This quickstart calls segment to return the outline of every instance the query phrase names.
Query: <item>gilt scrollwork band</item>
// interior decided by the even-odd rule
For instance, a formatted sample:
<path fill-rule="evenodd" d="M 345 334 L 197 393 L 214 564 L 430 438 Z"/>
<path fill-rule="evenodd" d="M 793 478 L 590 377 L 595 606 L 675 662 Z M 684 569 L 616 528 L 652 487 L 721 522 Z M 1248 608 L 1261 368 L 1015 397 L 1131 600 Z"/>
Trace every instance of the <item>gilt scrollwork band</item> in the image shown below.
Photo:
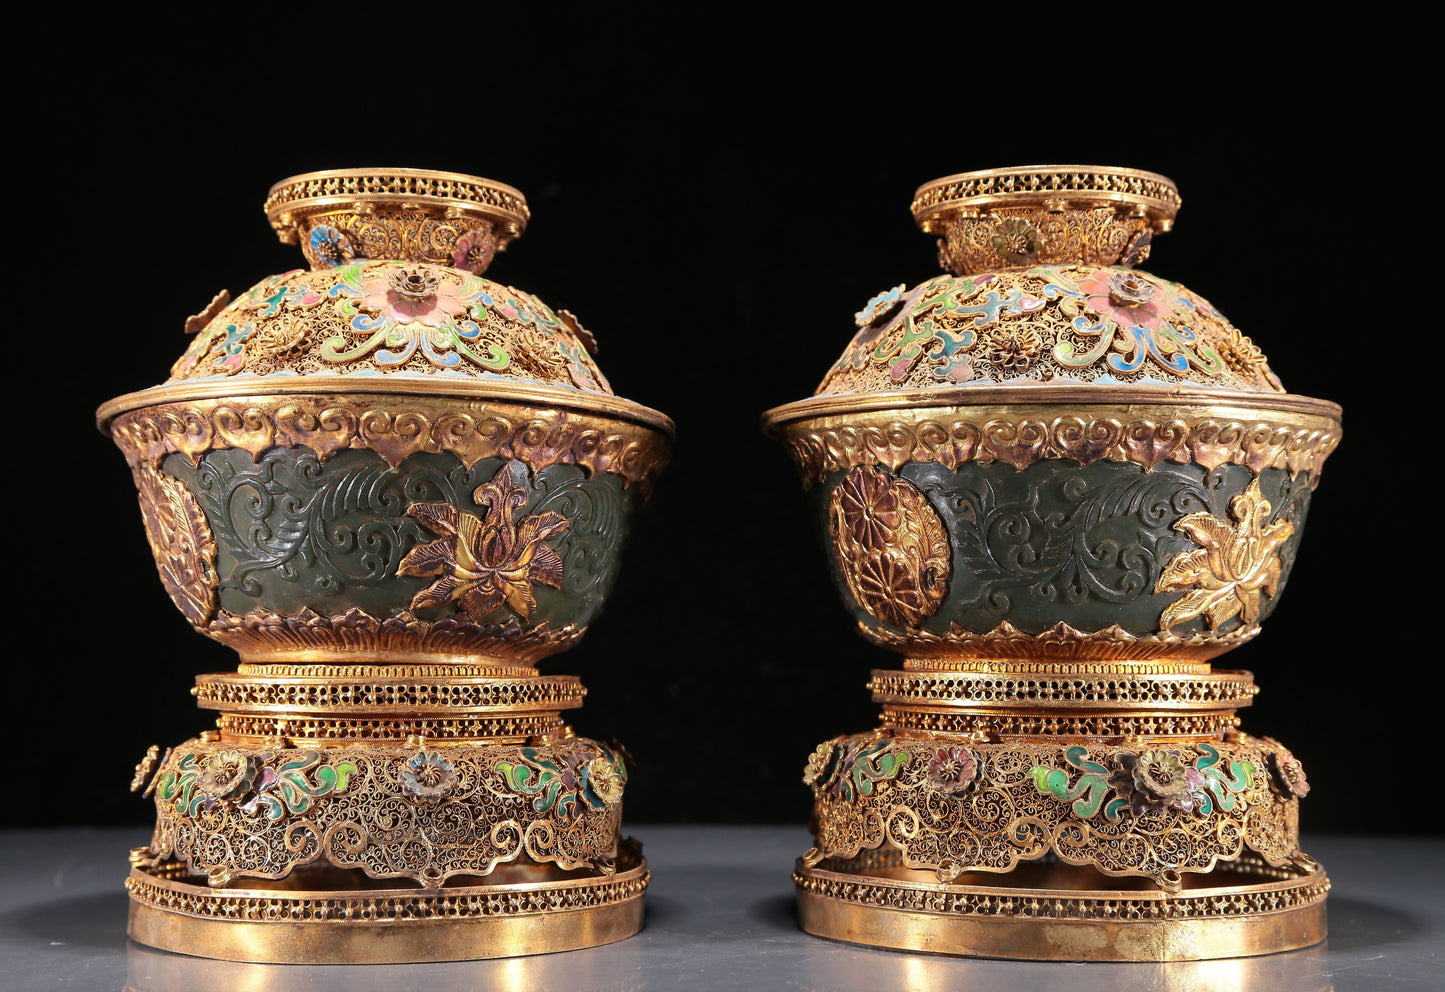
<path fill-rule="evenodd" d="M 273 447 L 310 447 L 323 461 L 337 452 L 361 446 L 376 451 L 393 467 L 415 453 L 452 453 L 469 468 L 485 458 L 519 459 L 535 472 L 551 464 L 575 464 L 590 473 L 610 472 L 642 487 L 645 494 L 670 455 L 670 441 L 656 430 L 623 420 L 509 403 L 388 395 L 335 395 L 196 399 L 181 403 L 163 403 L 119 414 L 110 424 L 116 440 L 133 465 L 157 466 L 167 455 L 178 451 L 194 463 L 210 450 L 236 448 L 256 456 Z"/>
<path fill-rule="evenodd" d="M 1267 468 L 1285 469 L 1292 475 L 1305 472 L 1314 486 L 1324 462 L 1340 441 L 1339 423 L 1322 416 L 1286 415 L 1273 419 L 1217 416 L 1206 410 L 1159 408 L 1147 416 L 1130 419 L 1109 413 L 1087 414 L 1074 407 L 1039 407 L 1024 415 L 956 407 L 931 409 L 860 411 L 805 419 L 775 426 L 791 452 L 806 486 L 830 473 L 860 466 L 884 465 L 895 471 L 908 462 L 937 462 L 951 469 L 970 462 L 1005 462 L 1020 470 L 1042 459 L 1068 459 L 1084 466 L 1100 460 L 1127 462 L 1150 468 L 1163 462 L 1194 463 L 1210 470 L 1225 464 L 1242 464 L 1257 473 Z"/>

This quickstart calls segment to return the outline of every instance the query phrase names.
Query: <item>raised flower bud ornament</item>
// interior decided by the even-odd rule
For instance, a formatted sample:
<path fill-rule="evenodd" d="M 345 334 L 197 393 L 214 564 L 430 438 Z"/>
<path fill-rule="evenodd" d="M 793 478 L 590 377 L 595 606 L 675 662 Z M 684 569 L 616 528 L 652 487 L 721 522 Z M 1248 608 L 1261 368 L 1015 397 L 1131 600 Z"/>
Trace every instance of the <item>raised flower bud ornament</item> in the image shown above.
<path fill-rule="evenodd" d="M 1259 349 L 1199 294 L 1139 270 L 1154 236 L 1169 229 L 1181 200 L 1169 179 L 1129 169 L 1066 166 L 993 170 L 946 177 L 919 188 L 911 208 L 923 231 L 938 235 L 945 274 L 877 294 L 856 314 L 856 335 L 811 398 L 769 411 L 764 425 L 789 448 L 822 522 L 835 580 L 864 637 L 903 655 L 902 670 L 874 671 L 870 686 L 883 711 L 880 728 L 821 744 L 803 774 L 815 794 L 814 843 L 795 871 L 803 928 L 823 936 L 897 948 L 1032 959 L 1165 960 L 1244 956 L 1303 946 L 1324 938 L 1326 876 L 1298 845 L 1298 804 L 1308 790 L 1299 762 L 1275 741 L 1239 732 L 1236 713 L 1257 691 L 1249 672 L 1213 670 L 1209 660 L 1253 638 L 1281 596 L 1323 462 L 1341 438 L 1338 406 L 1285 392 Z"/>
<path fill-rule="evenodd" d="M 239 671 L 198 677 L 198 704 L 218 712 L 217 729 L 146 759 L 135 778 L 158 808 L 153 841 L 132 853 L 130 934 L 138 941 L 187 954 L 267 962 L 423 961 L 525 954 L 603 944 L 639 930 L 648 871 L 638 849 L 619 835 L 626 762 L 621 751 L 574 735 L 559 714 L 581 704 L 585 690 L 575 676 L 538 674 L 535 663 L 580 639 L 610 592 L 632 519 L 668 456 L 673 425 L 665 416 L 614 395 L 592 358 L 597 344 L 571 315 L 483 275 L 493 255 L 521 233 L 530 215 L 520 192 L 484 178 L 403 169 L 324 172 L 287 179 L 272 188 L 265 209 L 281 240 L 299 244 L 310 266 L 265 279 L 232 300 L 225 292 L 186 326 L 195 336 L 165 384 L 106 403 L 98 421 L 124 451 L 138 486 L 149 540 L 166 590 L 196 630 L 239 651 Z"/>

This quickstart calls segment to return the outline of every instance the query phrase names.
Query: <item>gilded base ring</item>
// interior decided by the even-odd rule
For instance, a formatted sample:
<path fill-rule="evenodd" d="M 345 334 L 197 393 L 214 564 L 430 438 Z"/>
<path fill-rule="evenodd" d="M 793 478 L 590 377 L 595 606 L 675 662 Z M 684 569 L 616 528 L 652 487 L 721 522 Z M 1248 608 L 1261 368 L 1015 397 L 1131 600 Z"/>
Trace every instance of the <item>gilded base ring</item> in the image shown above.
<path fill-rule="evenodd" d="M 215 889 L 169 878 L 166 870 L 133 869 L 125 884 L 130 894 L 128 935 L 137 942 L 171 952 L 224 960 L 281 964 L 345 964 L 416 963 L 508 957 L 572 950 L 615 942 L 640 932 L 643 924 L 643 897 L 651 875 L 641 855 L 620 863 L 615 875 L 507 884 L 448 887 L 426 890 L 417 888 L 320 890 Z"/>
<path fill-rule="evenodd" d="M 1019 960 L 1098 961 L 1186 961 L 1263 955 L 1309 946 L 1325 939 L 1327 879 L 1322 869 L 1273 869 L 1255 859 L 1242 859 L 1234 867 L 1195 877 L 1195 885 L 1172 897 L 1155 889 L 1122 890 L 1066 887 L 1084 876 L 1081 870 L 1058 864 L 1031 865 L 1004 876 L 967 875 L 968 884 L 932 882 L 933 873 L 890 865 L 873 853 L 847 861 L 828 860 L 811 869 L 800 860 L 794 871 L 802 928 L 808 933 L 836 940 L 898 950 Z"/>

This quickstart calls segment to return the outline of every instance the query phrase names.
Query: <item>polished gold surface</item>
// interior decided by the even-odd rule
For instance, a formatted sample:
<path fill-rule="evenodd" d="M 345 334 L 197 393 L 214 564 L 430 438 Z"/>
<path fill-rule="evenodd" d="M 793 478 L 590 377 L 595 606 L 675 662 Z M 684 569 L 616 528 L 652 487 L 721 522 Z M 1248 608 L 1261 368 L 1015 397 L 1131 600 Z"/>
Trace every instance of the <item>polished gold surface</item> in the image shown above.
<path fill-rule="evenodd" d="M 491 885 L 461 885 L 425 890 L 414 888 L 309 891 L 286 888 L 229 888 L 216 890 L 166 876 L 174 872 L 133 869 L 125 885 L 131 897 L 129 935 L 138 942 L 173 952 L 227 960 L 295 964 L 396 963 L 479 959 L 575 949 L 613 942 L 637 933 L 643 924 L 643 895 L 651 872 L 639 856 L 621 866 L 614 876 L 586 878 L 538 879 Z"/>
<path fill-rule="evenodd" d="M 1315 944 L 1326 936 L 1325 897 L 1330 884 L 1320 868 L 1272 870 L 1246 862 L 1236 871 L 1219 872 L 1176 895 L 1140 888 L 1118 889 L 1079 870 L 1049 866 L 997 880 L 980 875 L 942 884 L 920 873 L 864 861 L 809 867 L 800 862 L 795 872 L 802 928 L 810 933 L 842 941 L 914 951 L 1029 960 L 1084 961 L 1185 961 L 1269 954 Z"/>

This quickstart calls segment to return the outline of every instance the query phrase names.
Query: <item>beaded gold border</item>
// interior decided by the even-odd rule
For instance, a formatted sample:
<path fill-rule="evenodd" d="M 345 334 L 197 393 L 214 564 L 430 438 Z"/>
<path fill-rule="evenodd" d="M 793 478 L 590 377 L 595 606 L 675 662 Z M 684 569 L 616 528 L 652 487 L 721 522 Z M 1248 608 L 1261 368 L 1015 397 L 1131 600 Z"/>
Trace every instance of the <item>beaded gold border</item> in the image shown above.
<path fill-rule="evenodd" d="M 1018 737 L 1066 737 L 1119 741 L 1130 738 L 1165 737 L 1173 739 L 1212 740 L 1237 729 L 1241 722 L 1231 709 L 1198 714 L 1186 713 L 1140 713 L 1091 715 L 1057 714 L 1026 712 L 973 712 L 928 707 L 887 705 L 882 708 L 882 726 L 903 736 L 948 734 L 961 735 L 985 734 L 995 738 Z"/>
<path fill-rule="evenodd" d="M 223 713 L 216 722 L 224 740 L 264 741 L 283 738 L 297 746 L 310 742 L 400 743 L 415 737 L 423 737 L 430 743 L 485 741 L 489 743 L 520 742 L 536 739 L 556 739 L 571 733 L 561 718 L 551 713 L 510 716 L 471 716 L 452 718 L 419 715 L 390 717 L 318 717 L 307 714 L 271 714 Z"/>
<path fill-rule="evenodd" d="M 949 215 L 963 211 L 1055 201 L 1061 204 L 1097 203 L 1136 208 L 1148 216 L 1156 230 L 1168 230 L 1182 202 L 1175 183 L 1163 175 L 1130 168 L 1080 165 L 1047 165 L 973 171 L 942 177 L 923 184 L 915 193 L 910 209 L 920 227 L 927 233 L 937 233 Z"/>
<path fill-rule="evenodd" d="M 860 944 L 939 953 L 1025 960 L 1164 961 L 1253 956 L 1308 946 L 1326 937 L 1325 900 L 1331 884 L 1320 867 L 1273 869 L 1252 858 L 1228 866 L 1261 882 L 1193 888 L 1174 895 L 1155 891 L 1035 888 L 1009 884 L 1007 875 L 996 884 L 917 882 L 898 877 L 898 867 L 859 860 L 826 862 L 811 869 L 799 861 L 793 874 L 803 929 L 816 935 Z"/>
<path fill-rule="evenodd" d="M 177 865 L 132 870 L 125 883 L 131 902 L 128 934 L 138 942 L 170 951 L 227 960 L 301 964 L 394 963 L 479 959 L 551 952 L 601 945 L 636 934 L 643 924 L 643 898 L 652 873 L 638 854 L 621 865 L 615 875 L 512 884 L 417 889 L 288 891 L 238 888 L 214 890 L 178 879 L 185 869 Z"/>
<path fill-rule="evenodd" d="M 449 678 L 428 680 L 380 678 L 365 682 L 324 677 L 272 677 L 221 673 L 198 676 L 194 693 L 201 708 L 223 710 L 230 713 L 263 713 L 274 710 L 318 712 L 355 716 L 372 714 L 391 715 L 401 712 L 420 715 L 550 712 L 582 706 L 586 691 L 577 677 L 564 675 L 516 679 L 474 678 Z"/>
<path fill-rule="evenodd" d="M 295 223 L 299 217 L 358 204 L 391 205 L 407 208 L 429 207 L 462 215 L 476 215 L 503 220 L 503 232 L 507 241 L 521 234 L 531 216 L 523 193 L 510 185 L 486 178 L 456 173 L 402 168 L 398 169 L 355 169 L 319 171 L 289 177 L 273 184 L 262 207 L 283 243 L 296 243 Z"/>
<path fill-rule="evenodd" d="M 873 670 L 868 686 L 876 703 L 941 706 L 957 709 L 993 709 L 1027 707 L 1031 710 L 1116 710 L 1123 707 L 1135 711 L 1163 710 L 1168 711 L 1232 709 L 1249 705 L 1257 691 L 1251 672 L 1216 671 L 1206 675 L 1133 677 L 1125 673 L 1090 677 L 1004 671 L 989 673 L 942 673 L 922 671 Z"/>

